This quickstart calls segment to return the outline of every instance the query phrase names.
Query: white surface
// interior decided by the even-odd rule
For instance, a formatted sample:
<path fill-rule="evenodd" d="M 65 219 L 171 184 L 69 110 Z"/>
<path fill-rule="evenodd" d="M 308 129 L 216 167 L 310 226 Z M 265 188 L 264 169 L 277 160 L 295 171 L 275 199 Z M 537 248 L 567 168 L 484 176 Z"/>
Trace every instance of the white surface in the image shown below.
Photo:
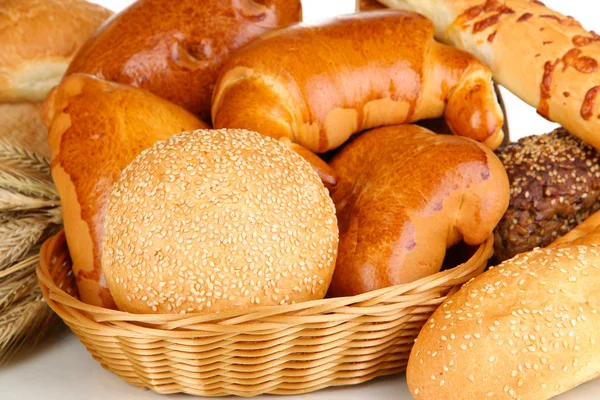
<path fill-rule="evenodd" d="M 64 331 L 49 340 L 41 347 L 17 360 L 8 367 L 0 368 L 0 400 L 28 400 L 33 399 L 56 400 L 101 400 L 110 399 L 129 400 L 192 399 L 192 397 L 183 395 L 162 396 L 130 386 L 111 373 L 103 369 L 91 357 L 72 333 Z M 334 400 L 383 399 L 411 400 L 405 383 L 404 374 L 378 379 L 368 383 L 356 386 L 328 389 L 310 394 L 290 397 L 263 396 L 259 399 L 277 400 L 281 398 L 291 400 Z M 535 110 L 521 102 L 513 96 L 505 92 L 505 99 L 511 124 L 511 138 L 516 139 L 526 135 L 544 133 L 552 130 L 554 126 L 537 115 Z M 547 5 L 577 18 L 589 29 L 600 30 L 600 23 L 597 19 L 600 3 L 596 0 L 545 0 Z M 352 11 L 354 7 L 354 0 L 303 0 L 305 21 L 310 21 Z M 600 380 L 595 380 L 555 399 L 560 400 L 600 400 Z M 132 0 L 94 0 L 117 11 L 129 5 Z M 461 400 L 458 393 L 456 400 Z"/>

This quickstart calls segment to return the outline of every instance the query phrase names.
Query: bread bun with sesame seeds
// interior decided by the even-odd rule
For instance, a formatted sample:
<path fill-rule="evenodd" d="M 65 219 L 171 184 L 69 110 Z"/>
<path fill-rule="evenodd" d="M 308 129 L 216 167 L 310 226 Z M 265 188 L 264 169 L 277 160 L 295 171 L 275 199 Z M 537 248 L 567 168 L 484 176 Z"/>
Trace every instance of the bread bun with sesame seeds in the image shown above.
<path fill-rule="evenodd" d="M 334 205 L 321 181 L 308 162 L 280 142 L 254 132 L 239 130 L 199 130 L 178 135 L 157 144 L 142 153 L 123 171 L 110 196 L 105 226 L 106 232 L 103 249 L 102 264 L 108 285 L 119 309 L 134 313 L 212 313 L 268 305 L 283 305 L 323 298 L 330 283 L 337 255 L 338 231 Z"/>
<path fill-rule="evenodd" d="M 410 391 L 416 400 L 456 400 L 458 392 L 460 400 L 503 399 L 546 400 L 565 392 L 584 382 L 600 377 L 600 294 L 600 228 L 591 229 L 586 225 L 577 230 L 572 241 L 559 241 L 556 245 L 522 254 L 495 267 L 466 284 L 436 311 L 421 331 L 412 350 L 407 367 L 407 380 Z"/>

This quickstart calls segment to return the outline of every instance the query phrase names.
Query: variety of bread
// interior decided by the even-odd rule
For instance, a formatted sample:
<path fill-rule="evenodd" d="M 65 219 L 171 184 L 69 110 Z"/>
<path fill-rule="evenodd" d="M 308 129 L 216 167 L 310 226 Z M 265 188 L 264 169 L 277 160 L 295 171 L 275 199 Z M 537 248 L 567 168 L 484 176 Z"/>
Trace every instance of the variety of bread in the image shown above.
<path fill-rule="evenodd" d="M 69 67 L 66 75 L 79 72 L 92 74 L 107 80 L 140 87 L 183 107 L 196 114 L 206 122 L 210 123 L 211 94 L 222 64 L 226 61 L 232 52 L 253 38 L 269 30 L 296 22 L 302 18 L 300 0 L 218 0 L 204 1 L 200 4 L 192 0 L 182 0 L 167 2 L 163 0 L 139 0 L 113 18 L 94 35 L 77 55 Z"/>
<path fill-rule="evenodd" d="M 54 88 L 44 103 L 42 111 L 43 120 L 49 131 L 48 138 L 52 155 L 52 175 L 61 199 L 65 232 L 81 299 L 87 303 L 109 308 L 116 308 L 107 286 L 101 268 L 102 240 L 104 236 L 104 219 L 110 190 L 124 168 L 143 150 L 151 146 L 157 141 L 183 131 L 205 128 L 205 124 L 184 109 L 141 89 L 107 82 L 85 74 L 75 74 L 64 79 L 60 85 Z"/>
<path fill-rule="evenodd" d="M 346 296 L 413 281 L 440 271 L 448 248 L 460 242 L 477 246 L 495 230 L 497 259 L 504 260 L 519 254 L 470 282 L 441 306 L 424 327 L 408 362 L 408 384 L 417 399 L 484 398 L 549 398 L 600 374 L 596 285 L 600 285 L 600 212 L 584 220 L 599 207 L 597 152 L 562 129 L 545 136 L 527 138 L 493 152 L 502 142 L 504 116 L 494 91 L 493 77 L 549 117 L 597 148 L 600 37 L 536 1 L 518 0 L 357 0 L 358 9 L 373 10 L 386 6 L 419 11 L 380 11 L 346 16 L 317 24 L 293 24 L 301 19 L 300 0 L 210 0 L 199 6 L 187 0 L 166 4 L 158 0 L 140 0 L 99 28 L 70 64 L 66 77 L 47 97 L 40 113 L 48 130 L 53 176 L 62 201 L 65 230 L 81 299 L 88 304 L 135 313 L 211 313 L 269 305 L 281 305 L 333 296 Z M 81 0 L 6 0 L 0 7 L 0 102 L 31 102 L 0 106 L 0 135 L 14 136 L 14 126 L 24 126 L 33 136 L 16 138 L 36 148 L 46 132 L 40 124 L 38 101 L 59 81 L 74 53 L 111 13 Z M 410 123 L 443 116 L 454 136 L 437 134 Z M 316 154 L 336 150 L 329 164 Z M 507 55 L 516 53 L 523 57 L 506 62 Z M 434 36 L 456 47 L 436 43 Z M 468 363 L 478 372 L 459 367 Z"/>
<path fill-rule="evenodd" d="M 470 245 L 479 245 L 489 237 L 506 210 L 509 202 L 509 184 L 505 169 L 493 152 L 477 142 L 460 137 L 440 135 L 414 125 L 398 125 L 368 131 L 347 144 L 329 163 L 339 176 L 339 183 L 331 192 L 336 207 L 340 233 L 339 256 L 329 293 L 332 297 L 354 295 L 381 288 L 414 281 L 440 271 L 448 248 L 462 241 Z"/>
<path fill-rule="evenodd" d="M 0 5 L 0 102 L 40 102 L 44 99 L 52 87 L 58 84 L 75 53 L 88 38 L 112 13 L 108 10 L 84 0 L 4 0 Z"/>
<path fill-rule="evenodd" d="M 111 194 L 108 207 L 102 264 L 109 288 L 120 310 L 139 313 L 178 313 L 193 312 L 208 313 L 270 305 L 282 305 L 321 298 L 325 296 L 335 266 L 338 236 L 334 205 L 319 178 L 307 162 L 280 142 L 254 132 L 235 130 L 200 130 L 175 136 L 146 150 L 125 169 Z"/>

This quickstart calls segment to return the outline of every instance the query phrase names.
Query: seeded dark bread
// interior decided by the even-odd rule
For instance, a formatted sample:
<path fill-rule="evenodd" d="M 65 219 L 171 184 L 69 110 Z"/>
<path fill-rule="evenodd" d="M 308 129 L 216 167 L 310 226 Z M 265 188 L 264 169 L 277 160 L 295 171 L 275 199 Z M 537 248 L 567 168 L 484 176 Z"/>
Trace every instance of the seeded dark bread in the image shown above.
<path fill-rule="evenodd" d="M 575 240 L 520 255 L 486 272 L 465 285 L 433 314 L 420 333 L 410 355 L 407 370 L 407 380 L 410 391 L 416 400 L 467 400 L 498 399 L 547 400 L 589 380 L 600 377 L 600 294 L 600 231 L 597 226 L 583 236 L 575 235 Z"/>
<path fill-rule="evenodd" d="M 600 153 L 562 128 L 545 135 L 526 137 L 499 150 L 497 154 L 506 168 L 511 186 L 511 198 L 509 208 L 495 230 L 495 258 L 500 262 L 537 247 L 544 247 L 570 231 L 582 222 L 600 207 Z"/>
<path fill-rule="evenodd" d="M 323 298 L 330 283 L 337 255 L 338 231 L 333 202 L 311 165 L 281 142 L 254 132 L 238 130 L 201 130 L 182 134 L 157 144 L 141 154 L 124 171 L 112 191 L 108 207 L 102 266 L 109 288 L 120 310 L 136 313 L 210 313 L 268 305 L 283 305 Z"/>

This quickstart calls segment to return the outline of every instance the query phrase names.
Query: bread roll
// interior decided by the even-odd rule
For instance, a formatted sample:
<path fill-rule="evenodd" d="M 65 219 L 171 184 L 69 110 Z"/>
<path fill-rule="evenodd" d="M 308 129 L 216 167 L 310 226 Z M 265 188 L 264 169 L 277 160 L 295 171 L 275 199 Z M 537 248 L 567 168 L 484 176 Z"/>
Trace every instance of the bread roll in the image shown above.
<path fill-rule="evenodd" d="M 162 0 L 138 0 L 102 27 L 77 55 L 69 67 L 67 74 L 81 72 L 95 75 L 103 79 L 140 87 L 183 107 L 196 114 L 206 122 L 210 122 L 211 95 L 222 64 L 227 60 L 232 52 L 257 36 L 269 30 L 294 23 L 301 19 L 301 9 L 300 0 L 204 0 L 200 2 L 193 0 L 166 1 Z"/>
<path fill-rule="evenodd" d="M 123 168 L 143 150 L 156 142 L 181 131 L 207 127 L 188 111 L 140 89 L 108 82 L 86 75 L 76 74 L 67 78 L 50 93 L 43 106 L 42 115 L 49 132 L 48 138 L 52 155 L 52 175 L 61 199 L 65 233 L 73 263 L 73 268 L 82 302 L 109 308 L 116 308 L 101 271 L 101 247 L 104 234 L 104 220 L 109 193 Z"/>
<path fill-rule="evenodd" d="M 560 128 L 548 134 L 526 137 L 497 151 L 497 155 L 505 166 L 511 186 L 511 200 L 507 211 L 495 230 L 495 260 L 500 262 L 538 247 L 545 247 L 574 228 L 600 208 L 600 153 L 594 148 L 572 135 L 564 129 Z"/>
<path fill-rule="evenodd" d="M 5 139 L 15 144 L 26 148 L 44 157 L 50 159 L 51 155 L 47 140 L 47 130 L 42 122 L 40 113 L 41 103 L 6 103 L 0 105 L 0 140 Z"/>
<path fill-rule="evenodd" d="M 339 255 L 329 294 L 333 296 L 354 295 L 381 288 L 414 281 L 435 273 L 441 269 L 447 249 L 463 240 L 470 245 L 478 245 L 488 238 L 508 206 L 509 196 L 508 180 L 502 164 L 492 152 L 477 142 L 455 136 L 437 135 L 423 128 L 412 125 L 399 125 L 367 131 L 344 147 L 333 159 L 330 164 L 339 176 L 339 182 L 331 194 L 336 206 L 340 232 Z"/>
<path fill-rule="evenodd" d="M 45 98 L 51 88 L 58 84 L 74 54 L 104 20 L 105 21 L 112 13 L 102 7 L 83 0 L 3 0 L 0 4 L 0 102 L 40 102 Z"/>
<path fill-rule="evenodd" d="M 596 224 L 596 229 L 585 236 L 574 235 L 575 240 L 522 254 L 486 272 L 465 285 L 436 311 L 421 331 L 410 355 L 407 372 L 407 379 L 410 391 L 416 400 L 455 400 L 459 392 L 461 400 L 502 399 L 547 400 L 600 375 L 600 339 L 597 332 L 600 327 L 600 267 L 600 230 Z"/>
<path fill-rule="evenodd" d="M 193 312 L 210 313 L 261 306 L 290 304 L 324 297 L 335 266 L 338 237 L 334 206 L 325 188 L 309 164 L 283 144 L 254 132 L 231 130 L 202 130 L 175 136 L 167 141 L 158 143 L 135 159 L 124 171 L 111 193 L 106 220 L 106 231 L 102 264 L 108 285 L 120 310 L 136 313 L 180 313 Z"/>
<path fill-rule="evenodd" d="M 433 39 L 433 25 L 423 17 L 413 13 L 382 11 L 342 16 L 322 24 L 300 24 L 264 35 L 243 48 L 224 67 L 213 96 L 212 121 L 217 128 L 245 128 L 298 145 L 319 154 L 339 147 L 353 134 L 366 129 L 444 116 L 454 133 L 475 139 L 495 148 L 502 142 L 502 112 L 495 96 L 490 74 L 486 67 L 469 54 L 437 43 Z"/>
<path fill-rule="evenodd" d="M 600 69 L 598 63 L 600 59 L 600 36 L 583 28 L 571 17 L 567 17 L 544 6 L 541 1 L 532 0 L 379 0 L 390 7 L 407 9 L 421 13 L 433 21 L 436 27 L 436 36 L 439 40 L 451 44 L 475 54 L 491 68 L 495 80 L 538 110 L 543 117 L 560 124 L 573 134 L 596 148 L 600 148 Z"/>

